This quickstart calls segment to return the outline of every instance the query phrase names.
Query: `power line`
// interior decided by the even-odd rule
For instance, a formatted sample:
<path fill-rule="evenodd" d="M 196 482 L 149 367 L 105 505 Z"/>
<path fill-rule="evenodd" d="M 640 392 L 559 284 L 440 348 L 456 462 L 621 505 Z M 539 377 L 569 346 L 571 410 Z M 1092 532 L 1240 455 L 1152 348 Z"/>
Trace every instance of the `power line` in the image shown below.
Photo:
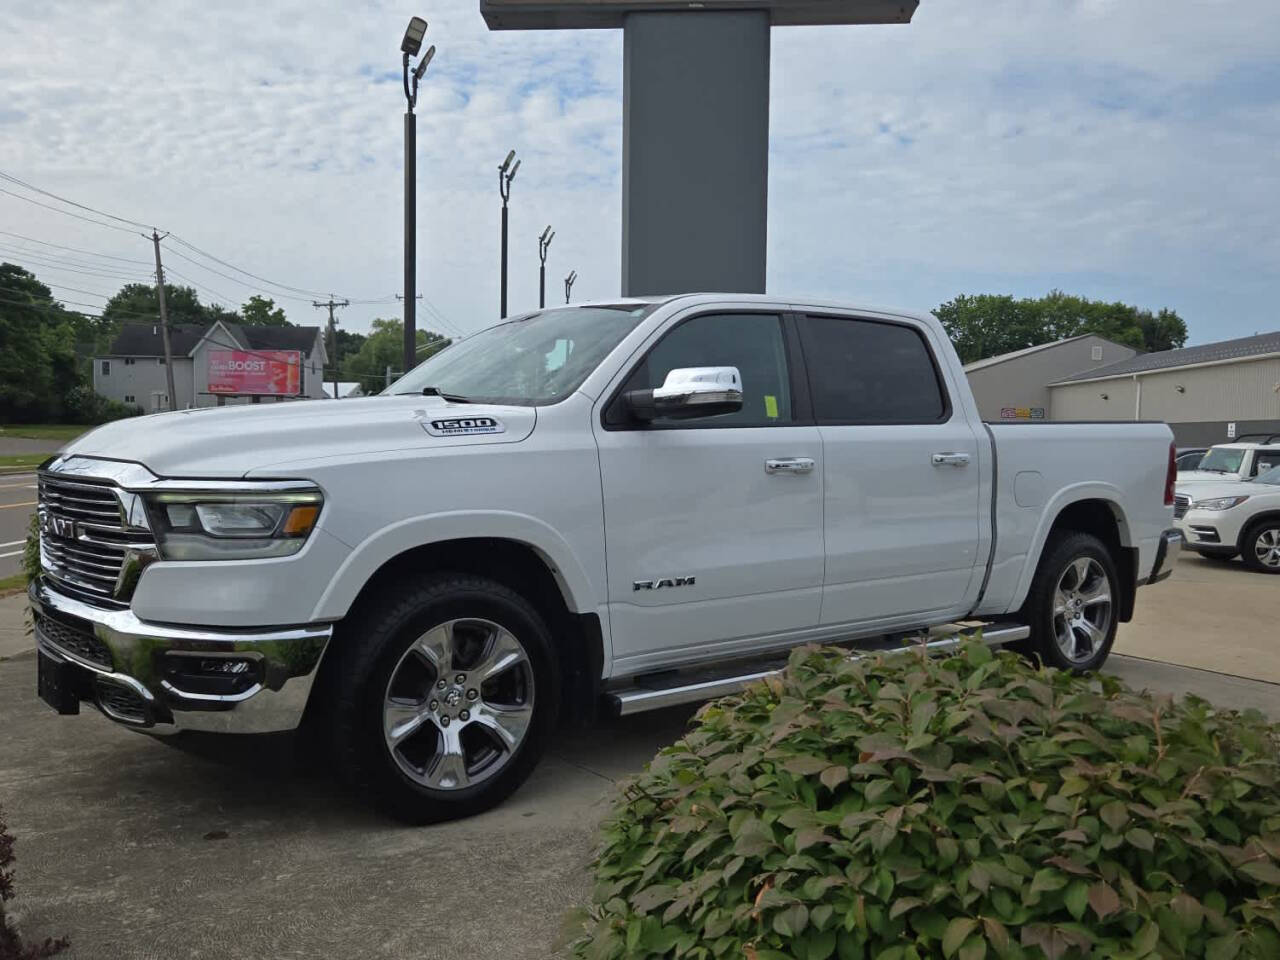
<path fill-rule="evenodd" d="M 96 262 L 83 260 L 54 252 L 11 245 L 6 242 L 0 248 L 10 254 L 32 258 L 42 263 L 57 266 L 66 265 L 72 267 L 98 271 L 122 278 L 125 276 L 124 271 L 129 270 L 133 276 L 140 272 L 134 268 L 118 264 Z"/>
<path fill-rule="evenodd" d="M 54 270 L 65 271 L 103 279 L 110 279 L 132 283 L 141 282 L 142 277 L 130 277 L 98 270 L 73 268 L 56 263 L 44 262 L 33 257 L 29 253 L 21 252 L 0 254 L 5 257 L 13 256 L 26 260 L 34 264 L 42 270 Z M 17 266 L 22 266 L 22 264 L 10 260 Z M 146 281 L 153 278 L 145 277 Z M 29 271 L 34 274 L 35 270 Z"/>
<path fill-rule="evenodd" d="M 126 258 L 78 248 L 57 244 L 8 231 L 0 230 L 0 234 L 18 239 L 73 252 L 134 264 L 138 264 L 150 267 L 150 262 L 132 258 Z"/>
<path fill-rule="evenodd" d="M 128 233 L 135 233 L 131 229 L 82 216 L 18 194 L 0 187 L 0 192 L 7 195 L 64 215 L 100 226 Z"/>
<path fill-rule="evenodd" d="M 235 299 L 231 298 L 208 286 L 202 287 L 197 281 L 169 266 L 165 268 L 167 272 L 185 280 L 195 288 L 198 292 L 202 293 L 213 302 L 220 300 L 232 308 L 238 307 Z"/>
<path fill-rule="evenodd" d="M 276 298 L 294 300 L 304 302 L 310 302 L 310 298 L 270 292 L 239 278 L 207 266 L 175 249 L 170 246 L 169 252 L 176 255 L 202 269 L 247 287 L 254 292 L 267 295 L 271 299 Z"/>
<path fill-rule="evenodd" d="M 65 198 L 19 179 L 0 170 L 0 178 L 61 202 L 117 222 L 142 229 L 148 229 L 147 225 L 136 221 L 114 215 Z"/>
<path fill-rule="evenodd" d="M 275 287 L 301 294 L 306 294 L 312 297 L 326 296 L 322 292 L 300 288 L 270 280 L 227 262 L 194 246 L 180 237 L 175 235 L 171 238 L 196 253 L 237 272 L 241 273 L 269 286 Z"/>

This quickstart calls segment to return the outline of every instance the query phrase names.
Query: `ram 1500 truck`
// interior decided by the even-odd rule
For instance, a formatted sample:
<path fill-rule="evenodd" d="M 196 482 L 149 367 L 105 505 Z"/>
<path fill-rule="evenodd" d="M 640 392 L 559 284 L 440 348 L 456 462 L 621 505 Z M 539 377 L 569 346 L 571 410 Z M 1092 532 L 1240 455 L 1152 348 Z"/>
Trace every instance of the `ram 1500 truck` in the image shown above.
<path fill-rule="evenodd" d="M 1118 623 L 1132 618 L 1136 587 L 1169 576 L 1182 541 L 1173 527 L 1173 449 L 1168 426 L 1152 423 L 986 425 L 980 418 L 957 356 L 937 319 L 833 303 L 739 295 L 691 295 L 546 309 L 509 320 L 447 347 L 372 399 L 238 406 L 167 413 L 105 425 L 72 443 L 38 471 L 42 572 L 29 589 L 38 643 L 38 691 L 62 714 L 88 701 L 118 723 L 158 735 L 182 731 L 265 732 L 304 727 L 348 779 L 400 817 L 421 822 L 470 814 L 502 800 L 528 776 L 565 716 L 589 720 L 600 709 L 629 713 L 725 693 L 775 668 L 787 649 L 804 643 L 884 644 L 942 624 L 982 622 L 988 642 L 1015 641 L 1052 666 L 1092 671 L 1108 657 Z"/>

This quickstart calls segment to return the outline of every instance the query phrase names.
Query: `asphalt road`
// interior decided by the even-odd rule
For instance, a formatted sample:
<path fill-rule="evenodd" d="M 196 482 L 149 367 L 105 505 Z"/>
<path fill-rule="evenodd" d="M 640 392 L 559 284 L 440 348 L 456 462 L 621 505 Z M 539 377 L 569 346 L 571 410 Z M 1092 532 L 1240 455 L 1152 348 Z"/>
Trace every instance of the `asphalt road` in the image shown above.
<path fill-rule="evenodd" d="M 0 474 L 0 580 L 20 572 L 21 554 L 31 514 L 35 511 L 36 491 L 36 482 L 34 473 L 18 474 Z"/>

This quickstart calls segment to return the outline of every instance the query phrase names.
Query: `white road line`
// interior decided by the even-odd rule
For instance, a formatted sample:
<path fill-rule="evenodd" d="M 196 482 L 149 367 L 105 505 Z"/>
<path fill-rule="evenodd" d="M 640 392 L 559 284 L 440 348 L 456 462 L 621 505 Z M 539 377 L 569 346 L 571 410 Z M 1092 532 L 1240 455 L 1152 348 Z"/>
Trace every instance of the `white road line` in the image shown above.
<path fill-rule="evenodd" d="M 0 554 L 0 559 L 22 555 L 23 551 L 13 551 L 15 552 L 4 553 Z"/>
<path fill-rule="evenodd" d="M 9 486 L 21 486 L 32 480 L 36 479 L 35 474 L 7 474 L 0 472 L 0 480 L 15 480 L 24 481 L 21 483 L 7 485 Z"/>
<path fill-rule="evenodd" d="M 9 547 L 20 545 L 25 543 L 25 540 L 15 540 L 15 541 L 3 543 L 0 543 L 0 548 L 4 548 Z"/>

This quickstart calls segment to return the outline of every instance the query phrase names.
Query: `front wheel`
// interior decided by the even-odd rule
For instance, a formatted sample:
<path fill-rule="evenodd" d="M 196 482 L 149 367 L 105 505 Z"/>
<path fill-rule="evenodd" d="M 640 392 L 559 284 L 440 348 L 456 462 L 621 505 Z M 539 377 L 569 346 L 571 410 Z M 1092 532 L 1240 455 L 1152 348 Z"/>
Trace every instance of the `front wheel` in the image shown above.
<path fill-rule="evenodd" d="M 1111 650 L 1118 625 L 1117 609 L 1118 577 L 1113 559 L 1103 542 L 1089 533 L 1064 532 L 1055 535 L 1047 545 L 1033 581 L 1024 610 L 1031 633 L 1028 645 L 1031 653 L 1049 666 L 1081 672 L 1099 669 Z"/>
<path fill-rule="evenodd" d="M 537 764 L 556 719 L 560 691 L 549 632 L 535 609 L 522 597 L 497 582 L 465 575 L 439 575 L 400 583 L 381 592 L 382 602 L 366 606 L 367 620 L 346 624 L 338 637 L 336 747 L 342 773 L 393 815 L 408 822 L 425 823 L 470 816 L 494 806 L 515 791 Z"/>
<path fill-rule="evenodd" d="M 1247 530 L 1243 540 L 1242 558 L 1246 566 L 1255 571 L 1280 575 L 1280 519 L 1269 519 L 1258 522 Z"/>

